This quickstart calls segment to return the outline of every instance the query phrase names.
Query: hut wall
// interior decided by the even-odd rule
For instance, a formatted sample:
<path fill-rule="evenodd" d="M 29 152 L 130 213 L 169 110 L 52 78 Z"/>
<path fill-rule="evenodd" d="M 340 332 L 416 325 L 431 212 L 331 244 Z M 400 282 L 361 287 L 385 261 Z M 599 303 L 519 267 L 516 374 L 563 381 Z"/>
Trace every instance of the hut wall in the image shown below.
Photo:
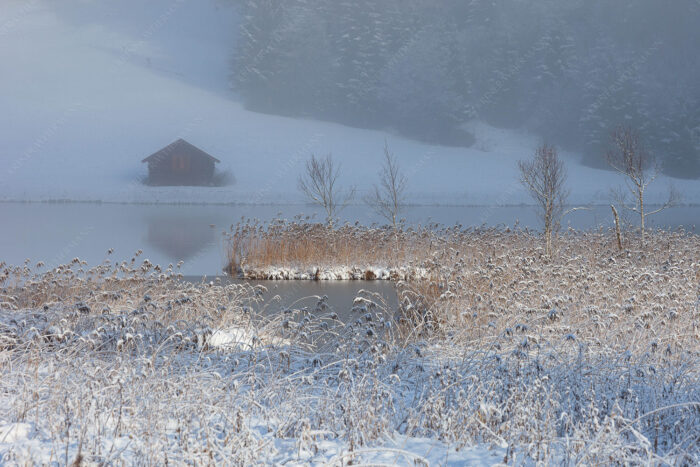
<path fill-rule="evenodd" d="M 212 182 L 215 169 L 214 161 L 206 158 L 197 157 L 193 157 L 189 154 L 174 154 L 169 154 L 164 157 L 149 161 L 149 179 L 152 184 L 165 185 L 208 185 Z"/>

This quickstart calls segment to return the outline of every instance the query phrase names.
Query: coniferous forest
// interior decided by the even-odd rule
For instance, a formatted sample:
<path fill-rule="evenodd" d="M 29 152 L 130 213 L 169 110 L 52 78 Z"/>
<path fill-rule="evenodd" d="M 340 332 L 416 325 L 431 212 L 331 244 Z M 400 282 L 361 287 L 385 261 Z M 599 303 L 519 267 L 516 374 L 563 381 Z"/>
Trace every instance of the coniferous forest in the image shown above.
<path fill-rule="evenodd" d="M 617 1 L 551 0 L 528 2 L 517 0 L 387 0 L 379 2 L 371 0 L 237 0 L 244 13 L 235 51 L 232 82 L 249 109 L 272 113 L 323 119 L 361 127 L 389 129 L 421 141 L 466 147 L 473 141 L 462 125 L 473 118 L 499 127 L 525 129 L 581 155 L 585 164 L 604 167 L 602 156 L 612 128 L 621 123 L 637 127 L 669 176 L 700 178 L 700 53 L 700 1 L 621 0 Z"/>

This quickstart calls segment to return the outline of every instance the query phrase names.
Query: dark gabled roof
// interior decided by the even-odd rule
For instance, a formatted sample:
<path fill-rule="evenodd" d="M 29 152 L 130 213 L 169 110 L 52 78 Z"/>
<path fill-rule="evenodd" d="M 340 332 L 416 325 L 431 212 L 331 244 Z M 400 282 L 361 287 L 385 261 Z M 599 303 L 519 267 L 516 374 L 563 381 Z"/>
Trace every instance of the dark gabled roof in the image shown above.
<path fill-rule="evenodd" d="M 163 158 L 175 152 L 189 154 L 195 157 L 205 157 L 210 159 L 217 163 L 221 161 L 193 145 L 183 139 L 179 139 L 142 160 L 143 163 L 148 162 L 153 159 Z"/>

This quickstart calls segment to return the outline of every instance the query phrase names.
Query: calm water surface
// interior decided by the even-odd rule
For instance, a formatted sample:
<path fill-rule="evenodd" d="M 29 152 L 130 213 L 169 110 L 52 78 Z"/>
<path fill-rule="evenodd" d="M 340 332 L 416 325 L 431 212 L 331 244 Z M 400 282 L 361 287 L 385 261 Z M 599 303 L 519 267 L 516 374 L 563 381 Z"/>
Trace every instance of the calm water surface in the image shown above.
<path fill-rule="evenodd" d="M 54 266 L 78 257 L 95 266 L 107 258 L 107 252 L 110 248 L 115 250 L 109 258 L 113 261 L 130 260 L 136 250 L 143 250 L 141 258 L 165 266 L 183 261 L 181 273 L 191 276 L 219 276 L 225 264 L 225 247 L 223 233 L 243 218 L 255 218 L 265 221 L 280 216 L 290 219 L 299 213 L 321 219 L 318 209 L 301 205 L 278 206 L 146 205 L 71 203 L 0 203 L 0 260 L 10 264 L 21 264 L 28 258 L 33 264 L 41 260 L 49 266 Z M 513 226 L 516 222 L 522 227 L 538 228 L 539 222 L 532 207 L 473 207 L 422 206 L 408 208 L 405 215 L 408 224 L 424 225 L 434 222 L 446 225 L 460 224 L 464 226 Z M 679 207 L 664 212 L 652 218 L 651 225 L 675 228 L 681 225 L 691 231 L 700 216 L 700 207 Z M 601 206 L 588 211 L 578 211 L 567 217 L 567 225 L 579 229 L 611 226 L 612 221 L 609 207 Z M 350 206 L 342 213 L 345 220 L 370 224 L 380 220 L 364 206 Z"/>
<path fill-rule="evenodd" d="M 389 314 L 393 314 L 398 304 L 397 294 L 394 283 L 390 281 L 248 281 L 253 285 L 262 285 L 267 290 L 261 296 L 262 302 L 256 306 L 256 311 L 268 316 L 277 314 L 287 309 L 306 309 L 313 311 L 320 298 L 326 296 L 327 312 L 336 312 L 341 322 L 347 323 L 361 317 L 360 313 L 353 311 L 353 302 L 361 290 L 365 291 L 364 296 L 372 300 Z M 199 276 L 187 276 L 183 279 L 196 283 L 204 280 Z M 242 282 L 228 277 L 219 277 L 222 283 Z M 207 282 L 214 280 L 218 278 L 205 278 Z"/>

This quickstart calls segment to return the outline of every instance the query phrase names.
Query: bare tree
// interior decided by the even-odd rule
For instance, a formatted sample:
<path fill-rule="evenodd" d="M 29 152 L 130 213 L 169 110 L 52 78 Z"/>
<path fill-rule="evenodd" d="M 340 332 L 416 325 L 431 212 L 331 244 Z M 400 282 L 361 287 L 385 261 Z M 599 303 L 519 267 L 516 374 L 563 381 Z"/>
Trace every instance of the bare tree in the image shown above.
<path fill-rule="evenodd" d="M 521 178 L 521 182 L 536 202 L 539 216 L 543 222 L 547 256 L 552 254 L 552 241 L 554 233 L 559 229 L 564 212 L 564 206 L 569 193 L 565 188 L 565 184 L 567 177 L 566 170 L 563 163 L 559 157 L 556 147 L 544 144 L 536 149 L 533 159 L 518 162 Z"/>
<path fill-rule="evenodd" d="M 673 187 L 669 187 L 668 200 L 656 209 L 651 211 L 645 211 L 645 192 L 647 188 L 657 177 L 660 171 L 660 167 L 656 159 L 644 146 L 637 131 L 627 126 L 620 126 L 613 131 L 611 138 L 612 147 L 605 155 L 605 159 L 611 167 L 625 177 L 626 186 L 632 196 L 632 204 L 626 202 L 624 194 L 619 195 L 619 201 L 625 209 L 638 214 L 640 218 L 641 241 L 644 243 L 646 218 L 676 204 L 680 198 L 679 194 Z"/>
<path fill-rule="evenodd" d="M 384 152 L 384 158 L 382 167 L 379 173 L 379 185 L 375 184 L 372 192 L 365 197 L 365 202 L 375 210 L 375 212 L 387 220 L 396 229 L 399 220 L 399 216 L 404 207 L 406 179 L 402 173 L 395 157 L 390 151 L 388 144 L 385 141 Z"/>
<path fill-rule="evenodd" d="M 340 165 L 334 162 L 330 153 L 321 159 L 312 154 L 311 158 L 306 163 L 304 173 L 298 178 L 298 186 L 301 192 L 312 202 L 322 207 L 326 213 L 326 220 L 331 227 L 333 222 L 340 210 L 342 210 L 353 197 L 355 192 L 354 188 L 346 193 L 342 193 L 337 184 L 340 171 Z"/>

